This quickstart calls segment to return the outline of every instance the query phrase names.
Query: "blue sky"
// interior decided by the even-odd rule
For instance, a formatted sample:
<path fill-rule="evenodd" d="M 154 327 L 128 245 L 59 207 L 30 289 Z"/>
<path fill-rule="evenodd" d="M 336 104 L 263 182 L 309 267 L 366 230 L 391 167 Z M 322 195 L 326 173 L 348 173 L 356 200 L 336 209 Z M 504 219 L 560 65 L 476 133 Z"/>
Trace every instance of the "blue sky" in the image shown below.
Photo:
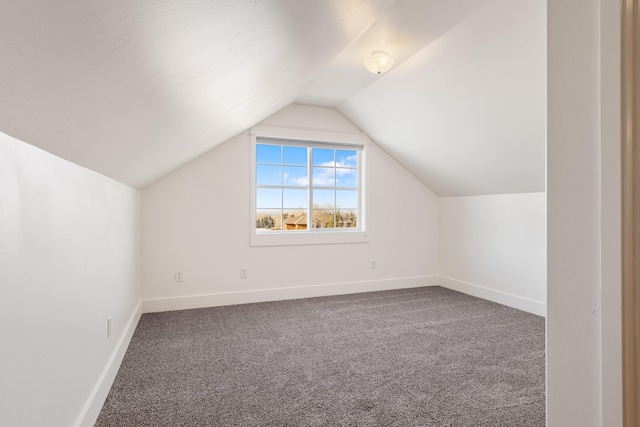
<path fill-rule="evenodd" d="M 339 209 L 356 209 L 358 205 L 357 200 L 357 150 L 338 150 L 319 148 L 312 148 L 312 180 L 314 186 L 354 188 L 352 190 L 313 189 L 313 203 L 320 206 L 333 207 L 335 193 L 336 204 Z M 306 187 L 308 180 L 307 172 L 308 158 L 307 148 L 302 147 L 256 144 L 256 185 L 277 185 Z M 286 189 L 256 188 L 256 205 L 258 209 L 306 209 L 308 201 L 306 188 L 294 189 Z"/>

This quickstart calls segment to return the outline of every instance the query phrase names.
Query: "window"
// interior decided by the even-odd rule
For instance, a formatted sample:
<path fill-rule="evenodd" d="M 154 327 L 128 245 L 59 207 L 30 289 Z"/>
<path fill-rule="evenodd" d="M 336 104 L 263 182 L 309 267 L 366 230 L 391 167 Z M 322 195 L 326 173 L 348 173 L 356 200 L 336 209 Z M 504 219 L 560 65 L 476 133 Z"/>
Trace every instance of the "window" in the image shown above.
<path fill-rule="evenodd" d="M 252 207 L 252 245 L 332 243 L 366 241 L 364 214 L 364 144 L 335 143 L 264 136 L 255 136 L 253 140 Z"/>

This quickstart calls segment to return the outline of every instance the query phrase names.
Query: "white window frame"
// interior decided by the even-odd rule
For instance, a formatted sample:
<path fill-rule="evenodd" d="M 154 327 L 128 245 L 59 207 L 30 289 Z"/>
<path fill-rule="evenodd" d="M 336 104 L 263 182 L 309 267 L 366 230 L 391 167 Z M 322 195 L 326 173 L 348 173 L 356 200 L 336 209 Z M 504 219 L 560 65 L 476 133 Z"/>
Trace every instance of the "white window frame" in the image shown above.
<path fill-rule="evenodd" d="M 250 130 L 251 156 L 251 191 L 250 246 L 270 246 L 293 245 L 359 243 L 369 242 L 369 234 L 367 230 L 367 156 L 368 150 L 371 140 L 365 135 L 361 133 L 350 133 L 319 131 L 310 129 L 285 128 L 266 126 L 256 126 Z M 271 138 L 281 140 L 291 140 L 299 145 L 300 141 L 307 141 L 311 144 L 316 143 L 333 145 L 337 148 L 341 145 L 345 145 L 345 149 L 355 146 L 361 146 L 358 166 L 359 170 L 359 207 L 358 228 L 354 230 L 347 228 L 299 231 L 271 231 L 267 233 L 257 231 L 256 226 L 256 146 L 258 138 Z M 308 218 L 309 224 L 312 218 Z"/>

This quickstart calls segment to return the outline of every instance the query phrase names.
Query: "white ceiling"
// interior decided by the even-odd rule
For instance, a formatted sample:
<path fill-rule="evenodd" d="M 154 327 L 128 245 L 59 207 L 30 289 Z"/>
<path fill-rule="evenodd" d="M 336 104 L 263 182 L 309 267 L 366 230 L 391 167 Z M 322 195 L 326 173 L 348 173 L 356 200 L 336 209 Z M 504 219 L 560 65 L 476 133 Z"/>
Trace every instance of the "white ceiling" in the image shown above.
<path fill-rule="evenodd" d="M 342 104 L 339 109 L 383 148 L 439 196 L 461 196 L 545 191 L 546 103 L 546 2 L 542 0 L 495 0 L 372 84 Z"/>
<path fill-rule="evenodd" d="M 353 42 L 382 16 L 393 0 L 96 0 L 20 0 L 3 2 L 0 26 L 0 130 L 22 140 L 135 187 L 141 188 L 251 126 L 294 101 L 322 67 Z"/>
<path fill-rule="evenodd" d="M 487 3 L 488 0 L 398 0 L 357 40 L 330 63 L 296 101 L 303 104 L 336 107 L 382 77 L 369 72 L 363 65 L 364 60 L 375 50 L 385 50 L 394 58 L 396 67 Z"/>
<path fill-rule="evenodd" d="M 26 0 L 3 3 L 0 27 L 0 131 L 137 188 L 144 187 L 293 102 L 336 107 L 439 195 L 485 194 L 544 190 L 544 0 L 84 0 L 37 1 Z M 396 58 L 396 66 L 387 74 L 378 77 L 366 71 L 361 63 L 371 50 L 383 48 Z"/>

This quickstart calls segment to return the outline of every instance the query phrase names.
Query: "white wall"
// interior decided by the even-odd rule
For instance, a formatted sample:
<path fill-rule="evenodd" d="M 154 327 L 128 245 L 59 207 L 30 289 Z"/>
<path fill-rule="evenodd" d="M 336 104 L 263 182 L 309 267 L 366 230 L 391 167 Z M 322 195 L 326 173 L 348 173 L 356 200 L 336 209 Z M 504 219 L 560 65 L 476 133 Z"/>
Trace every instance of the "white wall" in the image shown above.
<path fill-rule="evenodd" d="M 423 285 L 428 284 L 429 277 L 437 274 L 438 252 L 438 200 L 433 193 L 375 145 L 369 150 L 368 167 L 368 231 L 371 242 L 365 243 L 272 247 L 250 247 L 250 142 L 248 134 L 242 134 L 208 153 L 143 191 L 143 261 L 142 266 L 144 310 L 151 311 L 309 296 Z M 334 131 L 358 131 L 335 110 L 293 105 L 261 123 L 270 126 L 287 126 Z M 184 271 L 184 282 L 176 283 L 173 277 L 176 270 Z M 249 278 L 239 278 L 240 267 L 248 267 Z M 377 259 L 377 270 L 370 269 L 370 260 Z"/>
<path fill-rule="evenodd" d="M 548 212 L 547 410 L 548 426 L 621 426 L 620 279 L 620 161 L 619 64 L 620 2 L 616 0 L 548 0 Z"/>
<path fill-rule="evenodd" d="M 546 298 L 546 256 L 545 193 L 513 194 L 440 198 L 440 275 L 444 277 L 442 284 L 451 288 L 545 316 Z"/>
<path fill-rule="evenodd" d="M 70 426 L 76 424 L 92 425 L 105 397 L 139 310 L 140 197 L 137 191 L 0 133 L 0 424 L 8 426 Z M 112 337 L 106 339 L 107 316 L 112 316 Z"/>
<path fill-rule="evenodd" d="M 601 162 L 601 248 L 602 264 L 600 293 L 602 314 L 601 329 L 601 347 L 602 385 L 601 390 L 603 426 L 622 426 L 622 386 L 621 281 L 621 205 L 620 120 L 620 6 L 621 2 L 614 0 L 600 1 L 601 36 L 600 45 L 601 62 L 600 67 L 601 101 L 601 144 L 600 148 Z"/>
<path fill-rule="evenodd" d="M 599 55 L 598 0 L 550 0 L 548 11 L 549 38 L 548 61 L 548 316 L 547 343 L 547 414 L 549 426 L 601 426 L 600 333 L 600 205 L 599 182 L 600 174 Z"/>

